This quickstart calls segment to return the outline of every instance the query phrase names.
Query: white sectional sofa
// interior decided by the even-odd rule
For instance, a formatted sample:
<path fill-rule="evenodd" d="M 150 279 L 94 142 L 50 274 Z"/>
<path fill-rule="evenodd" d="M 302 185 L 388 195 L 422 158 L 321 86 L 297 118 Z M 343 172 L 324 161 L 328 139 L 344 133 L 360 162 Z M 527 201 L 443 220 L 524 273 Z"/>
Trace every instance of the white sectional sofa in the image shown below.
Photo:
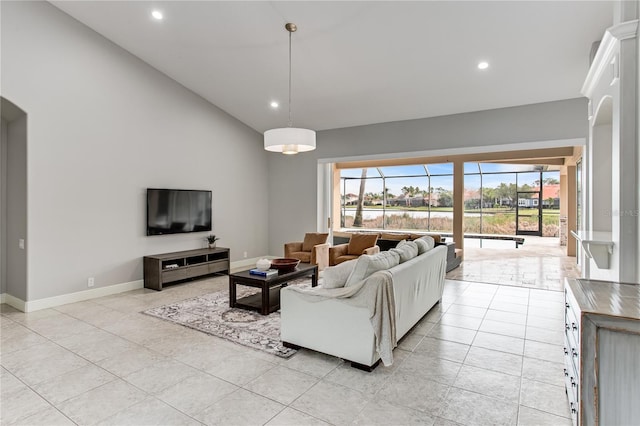
<path fill-rule="evenodd" d="M 304 291 L 291 286 L 281 289 L 281 339 L 287 347 L 303 347 L 338 357 L 351 362 L 354 367 L 371 371 L 382 360 L 385 365 L 392 363 L 392 350 L 398 342 L 442 297 L 446 267 L 447 247 L 437 246 L 427 251 L 388 269 L 376 271 L 351 287 L 331 289 L 318 288 Z M 377 301 L 371 302 L 373 286 L 383 286 L 386 281 L 387 289 L 392 288 L 387 299 L 381 299 L 378 291 Z M 380 324 L 380 313 L 389 312 L 387 324 Z M 390 256 L 389 251 L 369 256 L 372 260 L 377 256 Z M 355 294 L 349 295 L 350 288 L 358 289 Z M 351 262 L 365 262 L 359 259 Z"/>

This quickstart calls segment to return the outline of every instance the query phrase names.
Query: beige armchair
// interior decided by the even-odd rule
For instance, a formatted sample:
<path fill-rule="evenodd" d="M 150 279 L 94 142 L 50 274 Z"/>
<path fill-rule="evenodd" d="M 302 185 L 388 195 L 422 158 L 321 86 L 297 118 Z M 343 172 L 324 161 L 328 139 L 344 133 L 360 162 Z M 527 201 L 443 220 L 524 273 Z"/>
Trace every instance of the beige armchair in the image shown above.
<path fill-rule="evenodd" d="M 333 266 L 349 260 L 355 259 L 364 254 L 374 254 L 380 252 L 380 247 L 376 245 L 378 234 L 361 234 L 355 233 L 350 236 L 349 243 L 341 244 L 329 248 L 329 265 Z"/>
<path fill-rule="evenodd" d="M 318 265 L 319 272 L 329 265 L 329 249 L 330 245 L 327 241 L 329 233 L 306 233 L 303 242 L 295 242 L 285 243 L 284 248 L 284 257 L 298 259 L 302 262 Z"/>

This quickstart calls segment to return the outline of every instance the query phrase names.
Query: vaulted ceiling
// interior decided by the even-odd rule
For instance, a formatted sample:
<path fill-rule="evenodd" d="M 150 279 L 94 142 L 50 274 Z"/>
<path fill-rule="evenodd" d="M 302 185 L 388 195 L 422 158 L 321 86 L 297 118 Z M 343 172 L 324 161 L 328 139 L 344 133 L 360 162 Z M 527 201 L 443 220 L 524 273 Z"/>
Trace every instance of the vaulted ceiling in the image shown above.
<path fill-rule="evenodd" d="M 296 22 L 298 30 L 293 36 L 293 87 L 292 102 L 294 126 L 319 130 L 444 115 L 581 97 L 580 88 L 588 71 L 590 47 L 612 23 L 613 3 L 605 1 L 353 1 L 248 2 L 240 1 L 51 1 L 52 4 L 259 132 L 287 124 L 288 34 L 284 28 L 286 22 Z M 161 11 L 165 19 L 159 21 L 150 17 L 153 10 Z M 477 66 L 480 61 L 488 62 L 489 68 L 480 71 Z M 272 100 L 280 103 L 276 110 L 270 106 Z"/>

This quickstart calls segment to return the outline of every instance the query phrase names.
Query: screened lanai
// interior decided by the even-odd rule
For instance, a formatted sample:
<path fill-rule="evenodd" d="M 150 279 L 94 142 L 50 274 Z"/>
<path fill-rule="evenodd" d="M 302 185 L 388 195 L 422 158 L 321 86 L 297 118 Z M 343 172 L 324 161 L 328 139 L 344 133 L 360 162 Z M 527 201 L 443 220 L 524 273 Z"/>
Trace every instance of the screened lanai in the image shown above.
<path fill-rule="evenodd" d="M 576 229 L 580 216 L 583 194 L 580 187 L 581 147 L 566 147 L 456 155 L 342 162 L 333 165 L 332 231 L 357 231 L 374 230 L 394 232 L 433 232 L 445 236 L 463 256 L 462 264 L 448 273 L 447 278 L 561 290 L 564 277 L 579 276 L 576 253 L 579 248 L 569 231 Z"/>
<path fill-rule="evenodd" d="M 418 230 L 453 234 L 454 198 L 454 163 L 407 165 L 344 169 L 340 173 L 341 187 L 340 219 L 341 229 L 364 228 L 382 230 Z M 558 238 L 560 233 L 560 171 L 558 166 L 541 165 L 465 162 L 464 166 L 463 207 L 464 216 L 463 227 L 464 234 L 478 241 L 480 246 L 489 241 L 495 244 L 496 239 L 483 239 L 482 236 L 509 235 L 525 235 Z"/>
<path fill-rule="evenodd" d="M 562 147 L 452 155 L 345 161 L 333 163 L 333 181 L 331 217 L 332 231 L 369 230 L 425 231 L 442 233 L 460 249 L 475 247 L 489 248 L 497 245 L 506 249 L 522 249 L 536 237 L 560 247 L 564 256 L 576 256 L 577 246 L 569 231 L 576 229 L 582 198 L 577 172 L 581 163 L 582 149 L 579 145 Z M 490 235 L 510 236 L 524 241 L 519 247 L 511 241 L 491 240 Z"/>

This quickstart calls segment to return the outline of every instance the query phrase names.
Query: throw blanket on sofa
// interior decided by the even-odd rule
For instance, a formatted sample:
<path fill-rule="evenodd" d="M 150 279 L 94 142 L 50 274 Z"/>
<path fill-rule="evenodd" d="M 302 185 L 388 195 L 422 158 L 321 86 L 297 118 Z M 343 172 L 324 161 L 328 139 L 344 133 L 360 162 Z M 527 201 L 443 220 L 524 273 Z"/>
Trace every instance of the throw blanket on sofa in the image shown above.
<path fill-rule="evenodd" d="M 397 346 L 395 314 L 395 303 L 392 276 L 390 272 L 383 270 L 375 273 L 356 284 L 346 287 L 331 289 L 326 289 L 319 287 L 308 289 L 292 286 L 288 288 L 304 295 L 303 298 L 308 301 L 317 302 L 331 298 L 339 300 L 349 305 L 368 309 L 370 314 L 370 321 L 375 335 L 376 349 L 384 365 L 389 367 L 393 362 L 393 349 Z"/>

